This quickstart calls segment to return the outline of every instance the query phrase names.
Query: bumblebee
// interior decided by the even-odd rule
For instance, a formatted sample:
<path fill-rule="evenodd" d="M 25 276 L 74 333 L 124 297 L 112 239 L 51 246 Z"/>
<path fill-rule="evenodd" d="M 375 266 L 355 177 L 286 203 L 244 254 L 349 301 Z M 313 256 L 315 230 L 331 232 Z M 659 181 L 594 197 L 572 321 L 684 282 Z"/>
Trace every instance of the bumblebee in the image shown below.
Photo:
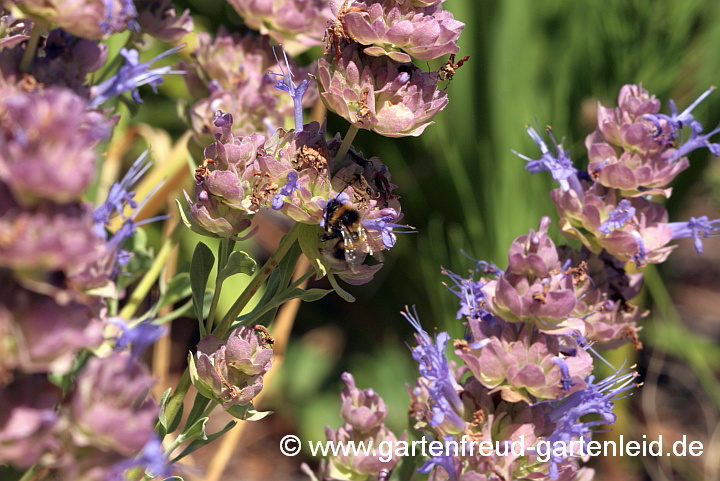
<path fill-rule="evenodd" d="M 324 219 L 325 231 L 320 240 L 325 242 L 337 239 L 332 250 L 332 256 L 340 261 L 344 259 L 352 270 L 356 271 L 365 258 L 362 254 L 369 254 L 378 257 L 382 248 L 373 247 L 374 241 L 362 224 L 360 212 L 353 207 L 351 203 L 341 201 L 338 196 L 330 199 L 325 209 Z"/>

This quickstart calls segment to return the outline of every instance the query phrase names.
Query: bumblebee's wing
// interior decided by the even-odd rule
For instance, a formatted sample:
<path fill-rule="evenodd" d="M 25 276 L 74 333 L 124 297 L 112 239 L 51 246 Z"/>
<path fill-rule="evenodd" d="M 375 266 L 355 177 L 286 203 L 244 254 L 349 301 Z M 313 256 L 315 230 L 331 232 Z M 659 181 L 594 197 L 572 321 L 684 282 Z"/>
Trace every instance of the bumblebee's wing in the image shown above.
<path fill-rule="evenodd" d="M 382 236 L 381 232 L 373 231 L 368 231 L 364 230 L 365 234 L 365 242 L 364 251 L 371 255 L 379 262 L 383 262 L 384 258 L 383 251 L 385 247 L 383 243 Z"/>
<path fill-rule="evenodd" d="M 357 254 L 364 253 L 362 247 L 365 243 L 363 241 L 365 236 L 361 234 L 359 235 L 350 231 L 344 224 L 342 227 L 342 233 L 345 257 L 346 261 L 353 272 L 357 272 L 358 268 L 364 260 L 365 255 L 360 256 Z"/>

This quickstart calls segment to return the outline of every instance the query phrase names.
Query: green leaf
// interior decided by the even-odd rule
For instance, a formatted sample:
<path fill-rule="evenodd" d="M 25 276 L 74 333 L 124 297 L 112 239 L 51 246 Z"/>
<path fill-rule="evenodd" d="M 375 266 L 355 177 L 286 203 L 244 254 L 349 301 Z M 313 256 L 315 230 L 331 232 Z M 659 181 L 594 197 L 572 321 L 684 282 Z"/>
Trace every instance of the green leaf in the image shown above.
<path fill-rule="evenodd" d="M 170 280 L 157 303 L 157 307 L 160 308 L 168 305 L 172 305 L 181 300 L 191 295 L 192 291 L 190 277 L 189 273 L 184 272 L 176 275 Z"/>
<path fill-rule="evenodd" d="M 246 253 L 241 251 L 235 251 L 229 254 L 227 262 L 220 272 L 218 278 L 218 282 L 221 283 L 229 277 L 241 273 L 251 276 L 255 273 L 257 266 L 256 262 Z"/>
<path fill-rule="evenodd" d="M 206 286 L 215 261 L 212 251 L 204 243 L 200 242 L 197 245 L 191 261 L 190 272 L 190 276 L 194 308 L 197 318 L 201 323 L 204 318 L 204 302 Z"/>
<path fill-rule="evenodd" d="M 328 275 L 328 279 L 335 291 L 339 296 L 348 302 L 355 302 L 355 298 L 349 293 L 340 287 L 338 283 L 333 274 L 329 273 Z"/>
<path fill-rule="evenodd" d="M 205 433 L 205 429 L 209 419 L 208 417 L 203 417 L 194 423 L 181 434 L 178 437 L 174 443 L 178 445 L 188 441 L 201 440 L 206 441 L 207 437 Z"/>
<path fill-rule="evenodd" d="M 316 279 L 320 279 L 326 275 L 328 271 L 328 267 L 326 264 L 326 260 L 319 250 L 321 245 L 320 238 L 323 229 L 316 225 L 310 225 L 302 224 L 299 229 L 298 242 L 303 252 L 310 261 L 316 271 Z"/>
<path fill-rule="evenodd" d="M 223 429 L 211 435 L 207 435 L 205 440 L 196 440 L 191 443 L 176 457 L 170 461 L 170 465 L 177 462 L 186 456 L 206 445 L 209 444 L 223 435 L 233 428 L 237 423 L 236 421 L 230 421 Z"/>
<path fill-rule="evenodd" d="M 210 399 L 202 395 L 199 391 L 196 395 L 192 408 L 188 416 L 187 423 L 191 424 L 201 417 L 210 402 Z"/>
<path fill-rule="evenodd" d="M 160 412 L 158 417 L 160 424 L 164 427 L 166 434 L 168 431 L 168 426 L 167 419 L 165 415 L 165 412 L 172 392 L 172 388 L 168 388 L 163 394 L 160 400 Z"/>
<path fill-rule="evenodd" d="M 273 413 L 273 411 L 269 411 L 261 412 L 254 409 L 252 404 L 242 406 L 234 405 L 225 411 L 229 414 L 239 419 L 247 421 L 258 421 L 264 418 Z"/>
<path fill-rule="evenodd" d="M 321 289 L 317 288 L 308 289 L 292 288 L 284 291 L 273 300 L 273 303 L 277 303 L 278 306 L 290 300 L 298 298 L 305 302 L 313 302 L 321 299 L 334 290 Z"/>

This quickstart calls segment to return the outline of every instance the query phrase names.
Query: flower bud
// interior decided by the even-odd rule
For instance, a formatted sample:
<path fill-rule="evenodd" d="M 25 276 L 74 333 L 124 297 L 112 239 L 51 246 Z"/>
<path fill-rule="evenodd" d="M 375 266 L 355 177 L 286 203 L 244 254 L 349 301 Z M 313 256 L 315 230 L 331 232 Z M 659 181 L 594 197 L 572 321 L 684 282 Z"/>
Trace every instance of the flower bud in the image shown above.
<path fill-rule="evenodd" d="M 332 16 L 327 0 L 280 0 L 268 1 L 246 0 L 229 0 L 229 2 L 243 19 L 247 26 L 269 36 L 294 55 L 303 51 L 312 46 L 321 45 L 327 22 Z"/>
<path fill-rule="evenodd" d="M 576 300 L 571 277 L 565 275 L 559 262 L 556 247 L 546 234 L 550 221 L 548 217 L 542 219 L 540 232 L 531 231 L 528 235 L 517 238 L 513 243 L 508 255 L 509 267 L 498 279 L 487 282 L 482 288 L 487 298 L 487 309 L 492 313 L 510 322 L 523 322 L 537 325 L 542 330 L 548 331 L 571 330 L 583 324 L 567 318 L 574 308 Z"/>
<path fill-rule="evenodd" d="M 46 199 L 61 203 L 79 200 L 94 178 L 96 158 L 95 145 L 109 135 L 109 124 L 100 114 L 86 110 L 86 101 L 71 91 L 63 88 L 52 88 L 47 90 L 30 93 L 15 89 L 4 92 L 0 100 L 0 160 L 0 179 L 6 182 L 19 202 L 29 205 Z"/>
<path fill-rule="evenodd" d="M 136 17 L 137 13 L 132 0 L 23 0 L 23 5 L 29 12 L 50 22 L 77 36 L 94 40 L 103 39 L 114 33 L 125 31 L 128 27 L 128 23 Z"/>
<path fill-rule="evenodd" d="M 114 353 L 106 358 L 92 358 L 77 379 L 77 385 L 70 402 L 70 415 L 72 444 L 78 448 L 88 446 L 115 453 L 123 457 L 131 456 L 139 452 L 154 434 L 154 426 L 158 411 L 156 403 L 147 396 L 154 382 L 145 366 L 127 353 Z"/>
<path fill-rule="evenodd" d="M 383 399 L 371 388 L 360 390 L 356 387 L 354 378 L 351 374 L 346 372 L 341 376 L 346 386 L 341 394 L 342 402 L 342 407 L 341 414 L 343 418 L 352 428 L 362 432 L 367 432 L 381 425 L 387 417 L 388 413 L 388 409 Z"/>
<path fill-rule="evenodd" d="M 181 16 L 177 16 L 176 10 L 172 5 L 170 0 L 134 0 L 135 7 L 137 8 L 137 23 L 143 31 L 167 43 L 174 43 L 178 42 L 186 35 L 192 32 L 194 28 L 194 24 L 189 10 L 185 10 Z"/>
<path fill-rule="evenodd" d="M 386 56 L 373 58 L 361 54 L 359 44 L 348 44 L 337 56 L 333 51 L 318 60 L 317 79 L 321 97 L 328 109 L 341 116 L 358 128 L 369 130 L 390 137 L 419 136 L 427 126 L 433 123 L 431 119 L 448 104 L 447 94 L 437 87 L 438 74 L 425 72 L 413 65 L 399 64 Z"/>
<path fill-rule="evenodd" d="M 233 331 L 226 342 L 211 334 L 202 340 L 197 347 L 197 353 L 191 364 L 191 380 L 201 394 L 222 404 L 223 408 L 227 410 L 236 405 L 241 406 L 251 403 L 252 399 L 259 394 L 263 387 L 263 376 L 271 367 L 273 350 L 266 333 L 259 329 L 248 326 L 243 326 Z"/>
<path fill-rule="evenodd" d="M 385 55 L 398 62 L 405 63 L 414 58 L 421 60 L 431 60 L 447 54 L 456 53 L 460 50 L 456 43 L 464 27 L 463 23 L 454 19 L 452 13 L 443 9 L 441 5 L 430 7 L 417 7 L 410 2 L 401 3 L 394 0 L 365 0 L 351 2 L 347 8 L 333 9 L 338 21 L 342 24 L 342 32 L 352 40 L 364 46 L 363 53 L 375 57 Z"/>

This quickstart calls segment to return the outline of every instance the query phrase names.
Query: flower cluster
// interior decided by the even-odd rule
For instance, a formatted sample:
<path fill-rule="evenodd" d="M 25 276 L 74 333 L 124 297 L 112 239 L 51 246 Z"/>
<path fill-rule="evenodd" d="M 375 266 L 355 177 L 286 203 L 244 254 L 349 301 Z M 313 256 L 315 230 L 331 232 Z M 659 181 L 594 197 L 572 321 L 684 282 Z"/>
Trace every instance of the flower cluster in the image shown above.
<path fill-rule="evenodd" d="M 195 358 L 191 357 L 190 366 L 191 380 L 202 395 L 221 404 L 225 410 L 247 405 L 259 394 L 263 387 L 263 377 L 272 364 L 272 339 L 268 338 L 264 330 L 246 326 L 237 329 L 230 334 L 227 340 L 222 340 L 211 334 L 198 344 Z"/>
<path fill-rule="evenodd" d="M 333 4 L 334 20 L 330 22 L 326 35 L 327 46 L 325 55 L 318 61 L 317 78 L 320 95 L 327 108 L 346 119 L 354 128 L 370 130 L 388 137 L 419 136 L 432 122 L 432 118 L 448 104 L 447 94 L 437 86 L 438 82 L 447 78 L 445 70 L 458 68 L 462 63 L 454 64 L 455 54 L 458 50 L 457 41 L 464 27 L 463 23 L 455 20 L 450 12 L 444 10 L 441 2 L 382 0 L 348 1 Z M 426 60 L 438 58 L 447 54 L 452 54 L 446 66 L 438 72 L 424 72 L 411 63 L 411 59 Z"/>
<path fill-rule="evenodd" d="M 392 192 L 394 188 L 387 167 L 376 157 L 368 159 L 351 148 L 340 160 L 337 156 L 342 143 L 339 137 L 326 141 L 324 127 L 317 123 L 306 124 L 302 131 L 278 129 L 268 140 L 261 133 L 238 138 L 233 133 L 233 116 L 219 111 L 213 124 L 219 129 L 218 140 L 205 149 L 206 160 L 196 171 L 197 184 L 194 201 L 186 194 L 193 221 L 206 232 L 216 236 L 234 238 L 251 226 L 251 217 L 262 208 L 272 209 L 311 229 L 310 241 L 304 249 L 311 258 L 318 258 L 348 282 L 359 283 L 368 281 L 379 266 L 360 265 L 368 253 L 379 255 L 382 250 L 390 249 L 395 243 L 395 233 L 402 227 L 396 223 L 402 216 L 397 195 Z M 347 258 L 355 252 L 347 252 L 344 233 L 335 234 L 336 222 L 328 216 L 328 204 L 333 204 L 356 213 L 358 234 L 358 258 Z M 321 236 L 323 229 L 331 233 Z"/>
<path fill-rule="evenodd" d="M 628 264 L 645 265 L 664 261 L 674 247 L 667 244 L 673 239 L 694 238 L 696 250 L 702 254 L 704 238 L 720 234 L 720 221 L 704 217 L 669 224 L 666 209 L 653 198 L 670 195 L 669 182 L 689 165 L 686 153 L 704 146 L 717 156 L 720 146 L 709 141 L 718 131 L 703 134 L 703 127 L 690 112 L 712 92 L 712 88 L 679 115 L 671 101 L 669 115 L 659 113 L 660 103 L 639 86 L 624 86 L 616 109 L 598 108 L 598 129 L 585 140 L 590 159 L 587 175 L 577 170 L 563 147 L 549 131 L 553 149 L 532 127 L 527 131 L 542 152 L 539 160 L 515 153 L 526 161 L 527 170 L 534 173 L 548 171 L 561 186 L 552 193 L 561 219 L 560 228 L 567 237 L 583 241 L 579 250 L 567 245 L 558 247 L 550 236 L 551 218 L 543 217 L 538 228 L 516 238 L 509 248 L 505 270 L 479 260 L 468 278 L 443 269 L 450 282 L 445 286 L 460 299 L 457 319 L 466 318 L 466 337 L 452 342 L 459 363 L 449 361 L 446 351 L 452 338 L 445 331 L 432 338 L 423 328 L 414 309 L 402 313 L 416 331 L 417 345 L 412 348 L 412 358 L 419 363 L 420 376 L 409 392 L 412 427 L 424 436 L 448 446 L 461 440 L 491 443 L 497 449 L 492 453 L 447 452 L 429 459 L 418 470 L 433 480 L 551 480 L 592 479 L 593 471 L 580 466 L 581 451 L 572 450 L 571 441 L 590 441 L 596 427 L 615 424 L 614 401 L 632 394 L 638 373 L 623 367 L 599 382 L 593 374 L 595 356 L 609 364 L 598 351 L 629 343 L 641 350 L 638 322 L 649 313 L 633 303 L 643 288 L 643 274 L 628 272 Z M 342 473 L 325 469 L 323 479 L 352 479 L 366 473 L 345 464 Z M 508 447 L 523 436 L 525 456 L 514 455 Z M 688 140 L 682 142 L 684 126 L 691 130 Z"/>
<path fill-rule="evenodd" d="M 416 315 L 403 313 L 419 333 L 413 356 L 420 364 L 420 378 L 411 393 L 411 411 L 418 429 L 424 429 L 430 437 L 448 442 L 461 436 L 509 443 L 523 433 L 529 457 L 442 456 L 430 459 L 420 471 L 432 474 L 430 479 L 497 479 L 525 479 L 532 472 L 532 479 L 590 479 L 593 474 L 578 465 L 578 452 L 555 453 L 542 463 L 536 443 L 544 441 L 552 448 L 579 439 L 590 440 L 594 427 L 615 423 L 614 401 L 635 387 L 636 373 L 624 368 L 598 382 L 593 375 L 593 355 L 600 357 L 596 349 L 611 349 L 628 342 L 641 349 L 637 324 L 648 312 L 631 303 L 643 288 L 643 274 L 626 272 L 626 263 L 664 262 L 673 247 L 667 245 L 671 240 L 686 237 L 694 238 L 698 252 L 702 252 L 702 239 L 719 233 L 718 221 L 700 218 L 681 223 L 667 223 L 668 213 L 653 197 L 670 195 L 669 182 L 688 166 L 687 152 L 705 146 L 715 155 L 719 147 L 708 140 L 716 131 L 703 135 L 703 128 L 690 111 L 713 90 L 709 90 L 679 116 L 672 101 L 670 115 L 659 114 L 660 103 L 639 86 L 623 87 L 616 110 L 598 107 L 598 129 L 585 140 L 590 160 L 586 176 L 573 167 L 570 157 L 550 132 L 554 153 L 532 127 L 527 131 L 543 153 L 538 160 L 519 154 L 530 172 L 549 171 L 560 186 L 552 195 L 561 218 L 560 229 L 569 238 L 583 241 L 580 251 L 567 246 L 557 247 L 549 236 L 550 218 L 543 218 L 539 229 L 517 238 L 510 247 L 505 271 L 479 260 L 470 279 L 444 270 L 451 281 L 448 289 L 460 298 L 458 317 L 466 317 L 470 335 L 454 342 L 455 352 L 465 365 L 455 367 L 444 355 L 449 336 L 441 332 L 434 343 L 420 325 Z M 691 128 L 690 139 L 681 144 L 684 126 Z"/>
<path fill-rule="evenodd" d="M 654 198 L 671 196 L 670 182 L 690 165 L 686 154 L 705 147 L 714 155 L 720 155 L 720 144 L 711 144 L 711 138 L 720 132 L 718 128 L 705 134 L 702 124 L 692 115 L 692 110 L 714 90 L 709 89 L 679 115 L 676 111 L 675 102 L 670 102 L 670 115 L 660 114 L 661 102 L 638 85 L 626 85 L 621 89 L 616 107 L 612 109 L 597 105 L 597 129 L 585 139 L 589 162 L 587 172 L 582 174 L 573 168 L 568 153 L 558 146 L 556 155 L 552 154 L 541 137 L 531 127 L 528 132 L 541 149 L 544 157 L 527 163 L 527 169 L 533 172 L 549 170 L 561 186 L 551 193 L 560 218 L 560 228 L 568 238 L 580 240 L 591 252 L 598 254 L 604 250 L 622 262 L 634 261 L 639 265 L 664 262 L 675 246 L 669 244 L 673 239 L 694 238 L 697 251 L 702 252 L 702 239 L 720 234 L 720 224 L 707 218 L 694 218 L 687 222 L 668 222 L 668 212 Z"/>
<path fill-rule="evenodd" d="M 200 139 L 211 138 L 221 130 L 213 124 L 217 112 L 225 112 L 233 115 L 233 133 L 242 136 L 265 132 L 269 137 L 277 128 L 287 128 L 293 125 L 295 107 L 292 98 L 276 88 L 277 79 L 287 67 L 299 78 L 308 77 L 309 69 L 300 69 L 289 59 L 286 66 L 278 61 L 270 44 L 271 40 L 268 36 L 230 34 L 222 29 L 214 38 L 204 32 L 198 35 L 196 50 L 193 55 L 196 61 L 194 70 L 187 74 L 186 79 L 189 88 L 199 99 L 190 109 L 189 115 L 193 130 Z M 312 106 L 317 98 L 317 89 L 312 82 L 300 103 L 304 107 Z"/>
<path fill-rule="evenodd" d="M 335 430 L 326 425 L 325 431 L 328 441 L 339 445 L 353 443 L 359 447 L 361 442 L 366 446 L 372 446 L 374 449 L 358 454 L 340 452 L 326 461 L 322 460 L 318 476 L 322 479 L 343 480 L 366 479 L 370 476 L 378 476 L 382 471 L 389 472 L 394 468 L 399 460 L 396 454 L 380 453 L 382 443 L 394 446 L 400 441 L 407 441 L 408 437 L 407 432 L 398 437 L 383 424 L 388 415 L 388 408 L 382 398 L 371 388 L 363 390 L 358 389 L 353 376 L 346 372 L 341 376 L 346 388 L 341 392 L 342 404 L 341 414 L 344 425 Z M 317 481 L 316 476 L 304 464 L 303 469 Z"/>
<path fill-rule="evenodd" d="M 136 221 L 136 216 L 143 203 L 135 200 L 132 188 L 150 167 L 144 153 L 121 180 L 110 187 L 108 196 L 99 206 L 88 203 L 86 195 L 98 176 L 99 145 L 110 139 L 114 120 L 95 108 L 109 99 L 147 83 L 158 85 L 169 70 L 153 70 L 138 61 L 136 50 L 122 51 L 130 63 L 97 85 L 91 85 L 89 74 L 108 64 L 107 47 L 95 41 L 126 29 L 139 15 L 132 1 L 117 1 L 23 2 L 18 12 L 31 12 L 32 19 L 15 19 L 3 9 L 0 13 L 0 277 L 5 292 L 0 302 L 0 396 L 4 408 L 0 420 L 0 463 L 23 469 L 36 464 L 60 479 L 94 480 L 123 479 L 127 467 L 148 465 L 154 474 L 169 474 L 163 449 L 152 449 L 157 443 L 155 428 L 159 405 L 147 395 L 154 382 L 136 354 L 123 352 L 129 345 L 129 328 L 116 340 L 112 335 L 109 304 L 123 297 L 114 282 L 133 256 L 123 248 L 138 227 L 155 219 Z M 43 32 L 47 20 L 60 28 Z M 162 332 L 153 332 L 149 340 L 154 341 Z"/>

